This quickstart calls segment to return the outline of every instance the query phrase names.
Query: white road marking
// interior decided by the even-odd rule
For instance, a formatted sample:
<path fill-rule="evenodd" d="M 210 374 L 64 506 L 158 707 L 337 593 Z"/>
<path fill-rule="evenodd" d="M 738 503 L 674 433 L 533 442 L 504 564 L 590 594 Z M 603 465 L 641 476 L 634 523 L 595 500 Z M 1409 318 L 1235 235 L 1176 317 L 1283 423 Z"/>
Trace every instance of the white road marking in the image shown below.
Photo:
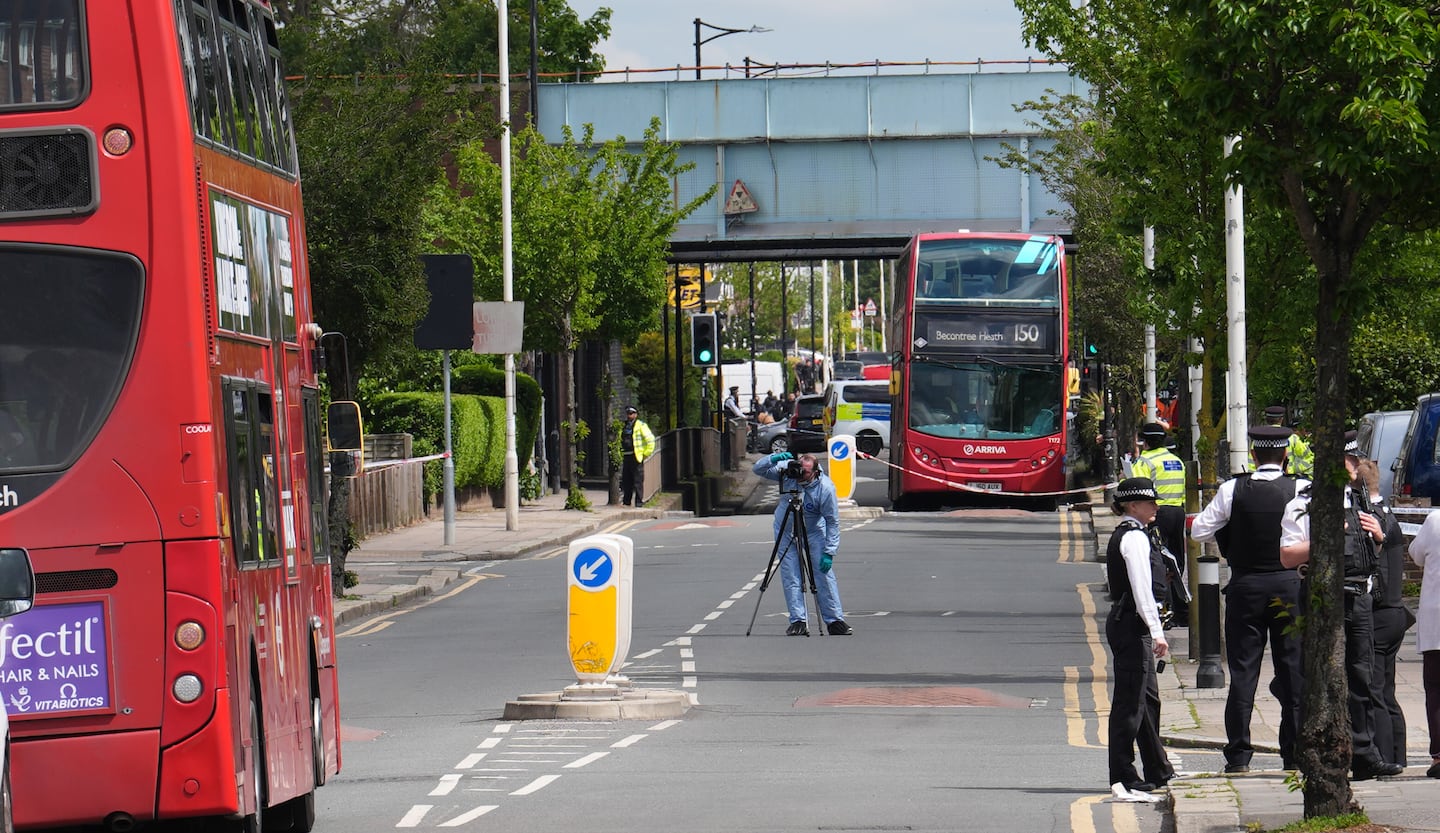
<path fill-rule="evenodd" d="M 624 748 L 633 745 L 648 736 L 643 733 L 641 734 L 634 734 L 620 740 L 612 744 L 612 748 Z"/>
<path fill-rule="evenodd" d="M 510 793 L 511 796 L 529 795 L 543 788 L 561 777 L 559 774 L 551 774 L 538 777 L 524 787 Z"/>
<path fill-rule="evenodd" d="M 683 636 L 677 638 L 674 642 L 675 645 L 684 647 L 692 645 L 692 640 L 687 636 Z"/>
<path fill-rule="evenodd" d="M 694 688 L 697 684 L 697 677 L 682 677 L 682 688 Z"/>
<path fill-rule="evenodd" d="M 696 634 L 701 632 L 705 629 L 706 625 L 703 623 L 692 626 L 687 632 L 687 634 Z"/>
<path fill-rule="evenodd" d="M 609 751 L 601 751 L 597 752 L 593 752 L 564 765 L 563 768 L 580 768 L 604 757 L 608 755 Z"/>
<path fill-rule="evenodd" d="M 746 594 L 746 590 L 742 590 L 733 594 L 730 599 L 734 600 L 738 600 L 743 598 Z"/>
<path fill-rule="evenodd" d="M 658 732 L 680 724 L 679 720 L 672 719 L 663 721 L 653 726 L 649 727 L 649 731 Z"/>
<path fill-rule="evenodd" d="M 441 775 L 439 784 L 429 794 L 429 796 L 446 796 L 454 790 L 463 775 L 456 773 Z"/>
<path fill-rule="evenodd" d="M 484 805 L 473 809 L 439 825 L 441 827 L 459 827 L 489 812 L 498 808 L 498 805 Z"/>
<path fill-rule="evenodd" d="M 481 741 L 477 748 L 482 749 L 491 749 L 497 746 L 502 742 L 501 738 L 490 737 L 492 738 L 487 738 Z"/>
<path fill-rule="evenodd" d="M 693 648 L 680 648 L 680 656 L 684 659 L 693 658 L 694 654 Z"/>
<path fill-rule="evenodd" d="M 723 611 L 713 611 L 704 617 L 706 621 L 712 621 L 723 615 Z"/>
<path fill-rule="evenodd" d="M 539 744 L 513 743 L 510 749 L 581 749 L 588 747 L 584 744 Z M 547 754 L 545 753 L 514 753 L 517 754 Z"/>
<path fill-rule="evenodd" d="M 717 607 L 720 609 L 724 609 L 728 608 L 734 604 L 734 600 L 728 599 L 721 602 Z"/>
<path fill-rule="evenodd" d="M 494 733 L 501 734 L 510 732 L 514 724 L 497 724 L 492 730 Z"/>
<path fill-rule="evenodd" d="M 455 769 L 470 769 L 486 757 L 486 753 L 474 753 L 469 755 L 456 765 Z"/>
<path fill-rule="evenodd" d="M 662 649 L 657 648 L 634 656 L 633 660 L 642 660 L 658 654 L 662 653 Z"/>
<path fill-rule="evenodd" d="M 433 805 L 413 805 L 411 809 L 407 812 L 397 824 L 396 828 L 406 828 L 418 826 Z"/>
<path fill-rule="evenodd" d="M 693 661 L 682 662 L 682 672 L 694 673 L 696 670 L 696 663 Z"/>

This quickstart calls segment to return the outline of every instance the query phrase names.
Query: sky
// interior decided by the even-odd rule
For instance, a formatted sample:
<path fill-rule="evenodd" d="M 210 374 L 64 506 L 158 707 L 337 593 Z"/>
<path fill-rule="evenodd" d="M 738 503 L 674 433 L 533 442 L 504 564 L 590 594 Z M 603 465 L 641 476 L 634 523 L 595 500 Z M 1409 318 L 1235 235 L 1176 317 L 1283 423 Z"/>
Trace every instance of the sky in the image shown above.
<path fill-rule="evenodd" d="M 855 63 L 869 61 L 1012 61 L 1043 57 L 1023 44 L 1020 15 L 1009 0 L 710 0 L 569 0 L 569 4 L 583 20 L 601 6 L 612 8 L 612 36 L 598 48 L 606 57 L 608 70 L 694 66 L 695 18 L 723 28 L 748 29 L 755 25 L 772 31 L 726 35 L 701 46 L 705 66 L 741 65 L 745 57 L 765 63 Z M 706 78 L 724 77 L 722 69 L 705 73 Z M 717 34 L 717 30 L 702 27 L 702 38 Z M 673 73 L 655 80 L 673 80 Z M 693 70 L 682 75 L 692 80 Z"/>

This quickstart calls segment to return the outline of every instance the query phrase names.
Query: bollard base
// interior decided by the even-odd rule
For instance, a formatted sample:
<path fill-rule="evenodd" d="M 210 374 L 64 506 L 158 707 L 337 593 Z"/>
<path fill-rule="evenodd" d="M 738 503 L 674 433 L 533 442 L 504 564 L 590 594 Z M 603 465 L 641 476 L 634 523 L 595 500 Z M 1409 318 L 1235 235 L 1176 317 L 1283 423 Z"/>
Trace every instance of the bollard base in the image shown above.
<path fill-rule="evenodd" d="M 613 686 L 608 686 L 614 695 L 603 699 L 591 696 L 569 697 L 566 691 L 524 695 L 506 703 L 503 715 L 504 720 L 565 719 L 586 720 L 605 719 L 612 720 L 636 719 L 641 720 L 674 718 L 682 716 L 691 704 L 690 695 L 682 691 L 658 689 L 634 689 L 620 690 Z"/>
<path fill-rule="evenodd" d="M 1197 669 L 1196 678 L 1196 688 L 1209 689 L 1222 688 L 1226 687 L 1225 673 L 1218 658 L 1213 656 L 1202 658 Z"/>

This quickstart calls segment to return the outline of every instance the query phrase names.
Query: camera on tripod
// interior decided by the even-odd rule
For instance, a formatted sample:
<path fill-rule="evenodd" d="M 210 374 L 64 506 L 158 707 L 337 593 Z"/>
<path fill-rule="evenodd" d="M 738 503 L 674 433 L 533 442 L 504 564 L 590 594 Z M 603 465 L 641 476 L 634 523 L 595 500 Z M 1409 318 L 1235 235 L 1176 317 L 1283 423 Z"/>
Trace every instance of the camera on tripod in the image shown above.
<path fill-rule="evenodd" d="M 780 473 L 785 477 L 795 480 L 799 480 L 803 473 L 803 465 L 799 459 L 791 459 L 786 461 Z"/>

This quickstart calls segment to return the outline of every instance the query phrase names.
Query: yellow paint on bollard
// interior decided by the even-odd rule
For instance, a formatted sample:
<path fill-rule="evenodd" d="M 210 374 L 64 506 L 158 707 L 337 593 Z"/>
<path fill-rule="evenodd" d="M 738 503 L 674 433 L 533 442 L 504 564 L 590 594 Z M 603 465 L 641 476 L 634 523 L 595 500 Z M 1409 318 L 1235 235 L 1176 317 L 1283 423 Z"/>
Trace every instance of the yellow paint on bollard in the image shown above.
<path fill-rule="evenodd" d="M 830 437 L 827 444 L 829 461 L 828 466 L 830 478 L 835 488 L 837 500 L 850 499 L 854 492 L 856 481 L 856 465 L 855 442 L 853 435 L 841 434 Z"/>
<path fill-rule="evenodd" d="M 568 634 L 571 663 L 578 677 L 582 679 L 597 677 L 603 679 L 610 671 L 616 660 L 618 587 L 613 585 L 596 592 L 574 585 L 569 588 L 569 623 Z"/>

